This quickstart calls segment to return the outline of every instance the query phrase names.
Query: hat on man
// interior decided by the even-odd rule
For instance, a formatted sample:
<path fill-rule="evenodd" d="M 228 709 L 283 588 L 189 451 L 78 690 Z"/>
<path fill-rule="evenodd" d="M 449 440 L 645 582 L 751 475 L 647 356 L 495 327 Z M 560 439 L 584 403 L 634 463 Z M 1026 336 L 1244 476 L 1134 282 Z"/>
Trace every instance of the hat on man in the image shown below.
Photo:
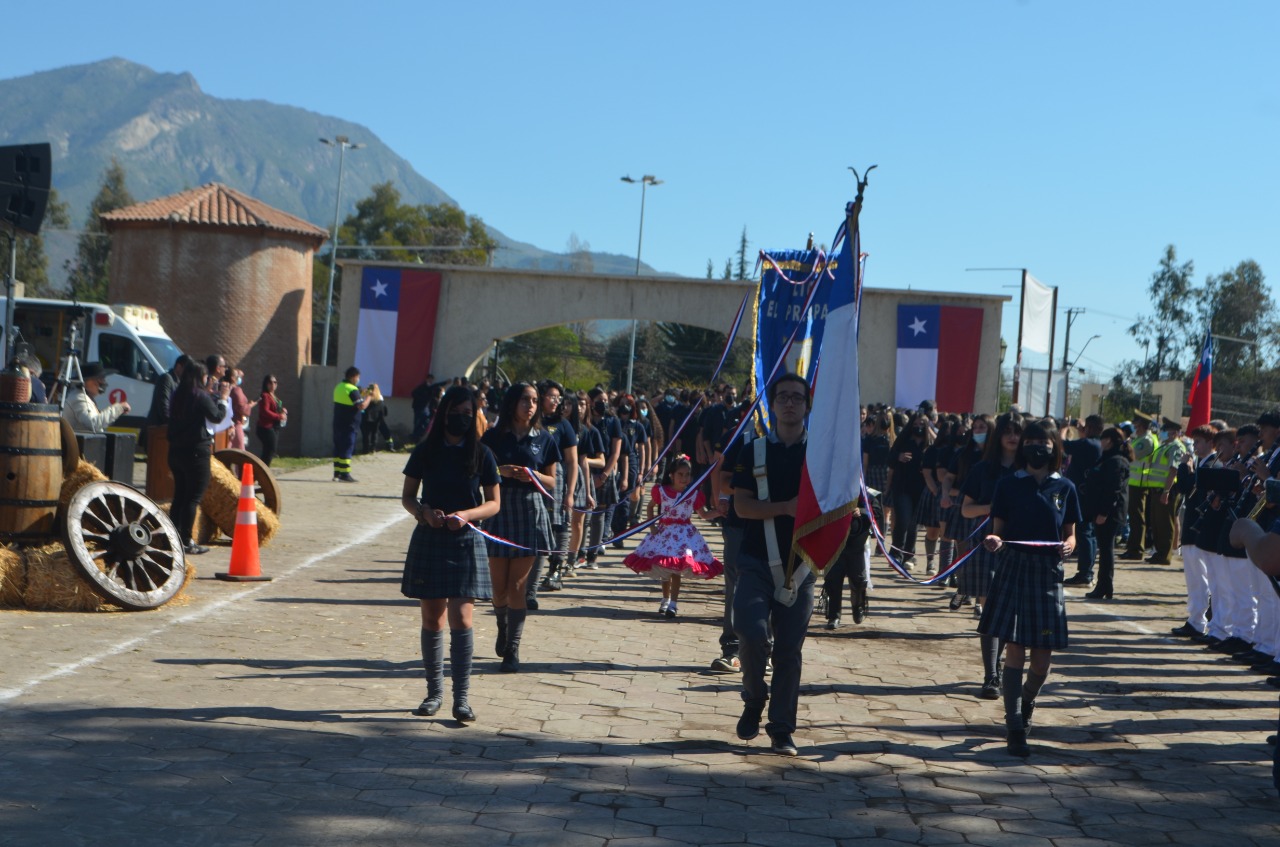
<path fill-rule="evenodd" d="M 81 369 L 82 380 L 87 381 L 91 379 L 102 379 L 119 372 L 114 370 L 105 368 L 100 362 L 91 362 L 85 364 Z"/>
<path fill-rule="evenodd" d="M 1138 409 L 1134 409 L 1134 418 L 1140 420 L 1144 421 L 1149 424 L 1155 423 L 1157 419 L 1155 415 L 1150 415 Z"/>
<path fill-rule="evenodd" d="M 1181 431 L 1182 425 L 1180 421 L 1166 417 L 1162 417 L 1162 422 L 1161 429 L 1165 431 Z"/>

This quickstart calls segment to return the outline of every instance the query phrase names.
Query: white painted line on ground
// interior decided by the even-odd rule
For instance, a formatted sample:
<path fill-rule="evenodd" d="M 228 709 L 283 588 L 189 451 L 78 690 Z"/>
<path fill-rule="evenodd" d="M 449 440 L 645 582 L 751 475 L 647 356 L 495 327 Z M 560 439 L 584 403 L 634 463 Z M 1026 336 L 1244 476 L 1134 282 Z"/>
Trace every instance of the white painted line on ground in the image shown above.
<path fill-rule="evenodd" d="M 75 673 L 111 657 L 131 650 L 153 640 L 158 634 L 177 626 L 197 621 L 215 614 L 303 571 L 321 562 L 339 555 L 352 548 L 365 544 L 400 521 L 408 519 L 408 513 L 402 513 L 333 549 L 309 558 L 273 577 L 273 582 L 265 582 L 240 590 L 235 594 L 213 602 L 201 608 L 167 621 L 145 634 L 114 645 L 107 650 L 55 668 L 20 685 L 0 691 L 0 709 L 9 701 L 26 694 L 41 684 Z"/>

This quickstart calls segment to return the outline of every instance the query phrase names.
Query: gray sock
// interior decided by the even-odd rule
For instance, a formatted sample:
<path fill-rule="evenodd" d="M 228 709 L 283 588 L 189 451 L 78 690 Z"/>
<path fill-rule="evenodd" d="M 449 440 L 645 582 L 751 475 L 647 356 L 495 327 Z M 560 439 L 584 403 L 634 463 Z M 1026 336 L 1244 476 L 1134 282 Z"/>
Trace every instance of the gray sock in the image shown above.
<path fill-rule="evenodd" d="M 443 667 L 444 635 L 443 631 L 434 631 L 426 629 L 421 629 L 421 646 L 429 699 L 443 700 Z"/>
<path fill-rule="evenodd" d="M 1007 727 L 1022 730 L 1021 705 L 1023 678 L 1023 669 L 1006 667 L 1004 673 L 1002 691 L 1005 708 L 1005 718 Z"/>
<path fill-rule="evenodd" d="M 980 646 L 984 670 L 984 677 L 991 677 L 997 674 L 999 658 L 999 639 L 989 635 L 980 635 Z"/>
<path fill-rule="evenodd" d="M 1047 674 L 1039 674 L 1033 671 L 1026 671 L 1025 682 L 1022 686 L 1021 691 L 1021 695 L 1022 699 L 1028 702 L 1034 702 L 1041 688 L 1047 679 Z"/>
<path fill-rule="evenodd" d="M 507 613 L 507 653 L 518 651 L 527 614 L 527 609 L 508 608 Z"/>
<path fill-rule="evenodd" d="M 474 634 L 471 628 L 463 630 L 450 630 L 450 663 L 454 705 L 468 704 L 469 688 L 474 646 Z"/>

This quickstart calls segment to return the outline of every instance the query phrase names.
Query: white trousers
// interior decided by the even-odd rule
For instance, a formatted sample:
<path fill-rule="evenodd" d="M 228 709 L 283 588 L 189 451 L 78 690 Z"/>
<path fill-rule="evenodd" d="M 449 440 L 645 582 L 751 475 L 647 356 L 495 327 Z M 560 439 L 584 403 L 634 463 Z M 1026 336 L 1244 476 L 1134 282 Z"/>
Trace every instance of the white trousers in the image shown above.
<path fill-rule="evenodd" d="M 1184 544 L 1181 549 L 1184 566 L 1184 574 L 1187 590 L 1187 623 L 1200 634 L 1206 631 L 1207 623 L 1206 614 L 1208 610 L 1211 596 L 1211 587 L 1204 552 L 1194 545 Z"/>

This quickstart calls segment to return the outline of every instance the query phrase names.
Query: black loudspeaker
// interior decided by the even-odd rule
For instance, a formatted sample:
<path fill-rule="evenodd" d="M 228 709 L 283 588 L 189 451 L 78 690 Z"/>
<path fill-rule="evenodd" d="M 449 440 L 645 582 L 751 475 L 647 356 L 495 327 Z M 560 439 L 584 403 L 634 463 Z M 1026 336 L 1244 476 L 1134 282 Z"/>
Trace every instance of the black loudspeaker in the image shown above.
<path fill-rule="evenodd" d="M 107 455 L 107 435 L 96 433 L 81 433 L 77 432 L 76 437 L 82 458 L 104 473 L 108 474 Z"/>
<path fill-rule="evenodd" d="M 137 437 L 129 433 L 106 433 L 106 467 L 105 472 L 109 479 L 129 485 L 133 485 L 134 457 L 137 445 Z"/>
<path fill-rule="evenodd" d="M 48 142 L 24 145 L 0 146 L 0 224 L 6 224 L 17 231 L 34 235 L 38 233 L 45 214 L 51 183 L 51 148 Z"/>

